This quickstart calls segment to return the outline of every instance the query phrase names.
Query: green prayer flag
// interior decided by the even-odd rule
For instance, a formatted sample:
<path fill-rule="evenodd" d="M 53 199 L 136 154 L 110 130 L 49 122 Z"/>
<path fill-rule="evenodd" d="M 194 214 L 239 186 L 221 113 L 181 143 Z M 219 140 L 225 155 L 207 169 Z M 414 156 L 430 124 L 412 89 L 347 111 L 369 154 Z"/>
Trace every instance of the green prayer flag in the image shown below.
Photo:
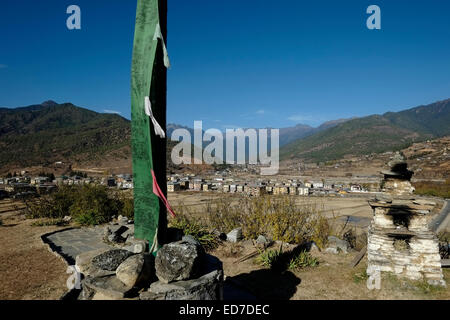
<path fill-rule="evenodd" d="M 151 170 L 154 170 L 158 184 L 165 194 L 166 192 L 166 139 L 155 134 L 155 124 L 165 130 L 166 124 L 166 67 L 168 63 L 167 51 L 165 47 L 166 20 L 167 7 L 166 0 L 138 0 L 137 5 L 131 76 L 131 107 L 132 129 L 132 154 L 134 189 L 135 239 L 148 239 L 151 252 L 155 252 L 164 240 L 164 236 L 167 222 L 166 209 L 160 202 L 159 198 L 153 193 L 153 182 Z M 153 119 L 146 112 L 145 97 L 149 97 Z"/>

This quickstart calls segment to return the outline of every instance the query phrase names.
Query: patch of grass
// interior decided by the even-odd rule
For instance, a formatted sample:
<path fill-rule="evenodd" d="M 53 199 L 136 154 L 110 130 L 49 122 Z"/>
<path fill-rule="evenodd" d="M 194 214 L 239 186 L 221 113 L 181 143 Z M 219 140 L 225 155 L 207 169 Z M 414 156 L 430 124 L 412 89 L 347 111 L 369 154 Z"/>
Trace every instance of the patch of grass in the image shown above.
<path fill-rule="evenodd" d="M 358 284 L 362 283 L 366 283 L 366 282 L 369 277 L 365 269 L 364 271 L 357 273 L 353 274 L 353 279 L 354 283 Z"/>
<path fill-rule="evenodd" d="M 261 265 L 269 268 L 273 268 L 273 267 L 279 260 L 281 256 L 281 250 L 269 249 L 267 250 L 261 251 L 260 253 L 255 260 L 255 262 Z"/>
<path fill-rule="evenodd" d="M 424 280 L 422 281 L 416 282 L 415 285 L 420 291 L 421 293 L 426 295 L 431 294 L 437 294 L 442 292 L 446 289 L 445 288 L 441 286 L 437 286 L 429 284 L 426 280 Z"/>
<path fill-rule="evenodd" d="M 301 251 L 300 253 L 291 258 L 289 262 L 288 267 L 290 270 L 295 270 L 303 268 L 312 267 L 316 267 L 319 263 L 319 261 L 308 252 L 306 251 Z"/>

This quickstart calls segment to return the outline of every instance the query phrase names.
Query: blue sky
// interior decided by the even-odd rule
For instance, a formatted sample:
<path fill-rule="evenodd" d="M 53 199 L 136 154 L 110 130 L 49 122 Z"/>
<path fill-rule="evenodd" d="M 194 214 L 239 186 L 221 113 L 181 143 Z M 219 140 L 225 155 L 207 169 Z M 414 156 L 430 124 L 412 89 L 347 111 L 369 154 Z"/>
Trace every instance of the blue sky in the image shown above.
<path fill-rule="evenodd" d="M 168 73 L 168 121 L 193 127 L 193 120 L 204 120 L 204 127 L 222 128 L 226 126 L 257 127 L 283 127 L 303 123 L 316 126 L 327 120 L 400 110 L 450 97 L 450 1 L 442 0 L 422 1 L 399 0 L 293 1 L 232 0 L 222 1 L 200 0 L 168 0 L 168 49 L 172 66 Z M 136 1 L 126 0 L 50 0 L 32 1 L 2 0 L 0 6 L 0 107 L 24 106 L 52 99 L 58 102 L 69 102 L 101 112 L 107 110 L 120 112 L 124 117 L 130 118 L 130 72 Z M 66 8 L 72 4 L 79 5 L 82 13 L 82 30 L 71 31 L 66 28 Z M 381 7 L 381 30 L 367 30 L 366 25 L 366 9 L 371 3 Z"/>

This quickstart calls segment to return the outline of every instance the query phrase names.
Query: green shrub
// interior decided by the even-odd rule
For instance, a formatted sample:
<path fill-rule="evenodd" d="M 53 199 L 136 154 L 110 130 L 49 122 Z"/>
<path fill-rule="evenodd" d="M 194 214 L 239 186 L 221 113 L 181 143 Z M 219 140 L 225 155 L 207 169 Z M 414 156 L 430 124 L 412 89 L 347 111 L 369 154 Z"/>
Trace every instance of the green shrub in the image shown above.
<path fill-rule="evenodd" d="M 280 260 L 281 254 L 281 250 L 269 249 L 267 250 L 261 251 L 257 258 L 255 260 L 257 263 L 269 268 L 273 268 L 275 264 L 279 262 Z"/>
<path fill-rule="evenodd" d="M 103 186 L 87 185 L 82 186 L 69 209 L 69 213 L 75 220 L 75 221 L 81 225 L 93 225 L 105 223 L 111 220 L 112 216 L 117 215 L 120 206 L 115 199 L 108 198 L 107 188 Z"/>
<path fill-rule="evenodd" d="M 317 266 L 319 264 L 318 260 L 309 253 L 309 252 L 305 251 L 301 251 L 301 252 L 290 259 L 289 263 L 288 268 L 292 270 L 301 269 L 299 268 L 313 267 Z"/>
<path fill-rule="evenodd" d="M 112 216 L 116 216 L 120 214 L 129 217 L 133 217 L 133 200 L 128 198 L 109 194 L 109 190 L 105 186 L 93 185 L 84 185 L 80 186 L 61 186 L 55 193 L 26 202 L 26 216 L 29 218 L 41 218 L 60 219 L 67 215 L 72 216 L 77 223 L 81 225 L 92 225 L 105 223 L 111 220 Z"/>
<path fill-rule="evenodd" d="M 62 218 L 69 214 L 69 210 L 74 201 L 77 196 L 79 188 L 71 186 L 62 186 L 55 192 L 50 195 L 38 198 L 31 200 L 25 202 L 26 206 L 26 216 L 29 218 Z"/>

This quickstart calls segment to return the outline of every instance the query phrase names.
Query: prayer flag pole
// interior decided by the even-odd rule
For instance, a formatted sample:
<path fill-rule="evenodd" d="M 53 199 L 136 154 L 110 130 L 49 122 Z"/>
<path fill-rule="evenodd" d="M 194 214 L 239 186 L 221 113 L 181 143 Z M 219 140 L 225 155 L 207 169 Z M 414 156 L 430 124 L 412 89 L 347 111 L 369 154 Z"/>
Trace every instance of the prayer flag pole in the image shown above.
<path fill-rule="evenodd" d="M 169 64 L 166 46 L 167 22 L 167 0 L 138 0 L 137 5 L 131 76 L 131 134 L 134 192 L 134 206 L 135 238 L 149 240 L 150 252 L 155 253 L 161 244 L 165 241 L 164 237 L 167 226 L 167 215 L 166 208 L 158 197 L 160 191 L 163 197 L 167 197 L 166 172 L 166 138 L 164 133 L 166 126 L 166 92 L 167 68 Z M 155 185 L 159 191 L 155 194 L 153 190 Z"/>

